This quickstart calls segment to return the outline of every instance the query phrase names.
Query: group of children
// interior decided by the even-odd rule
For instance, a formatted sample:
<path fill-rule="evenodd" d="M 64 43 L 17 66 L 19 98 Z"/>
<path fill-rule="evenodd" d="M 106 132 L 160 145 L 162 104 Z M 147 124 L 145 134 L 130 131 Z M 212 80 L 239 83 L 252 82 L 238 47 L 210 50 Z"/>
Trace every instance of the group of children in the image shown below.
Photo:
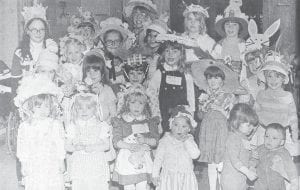
<path fill-rule="evenodd" d="M 296 107 L 292 94 L 283 88 L 289 81 L 289 66 L 278 53 L 272 51 L 264 54 L 263 48 L 268 48 L 267 41 L 257 40 L 272 36 L 279 28 L 279 22 L 275 22 L 264 34 L 257 34 L 255 22 L 248 20 L 245 14 L 240 12 L 241 1 L 231 1 L 223 16 L 217 16 L 216 31 L 224 38 L 217 44 L 206 32 L 205 19 L 209 17 L 207 10 L 199 5 L 188 5 L 183 14 L 185 18 L 185 32 L 180 35 L 171 33 L 163 16 L 158 19 L 157 6 L 151 0 L 130 0 L 123 11 L 131 26 L 117 18 L 111 17 L 98 24 L 93 18 L 91 13 L 81 11 L 82 16 L 72 17 L 72 24 L 68 29 L 68 35 L 62 38 L 58 46 L 49 36 L 49 29 L 45 14 L 46 9 L 38 4 L 24 9 L 25 28 L 23 40 L 14 55 L 11 71 L 11 83 L 14 105 L 22 119 L 18 132 L 17 157 L 21 164 L 21 172 L 26 190 L 64 189 L 67 181 L 71 181 L 72 190 L 108 189 L 113 180 L 126 190 L 142 190 L 154 188 L 161 190 L 198 190 L 197 178 L 194 172 L 194 161 L 207 163 L 210 189 L 215 190 L 218 182 L 222 190 L 246 190 L 249 186 L 247 179 L 252 182 L 255 190 L 279 189 L 298 189 L 298 173 L 291 157 L 299 155 L 298 126 Z M 250 33 L 250 37 L 246 43 L 244 38 Z M 38 11 L 41 15 L 32 14 Z"/>

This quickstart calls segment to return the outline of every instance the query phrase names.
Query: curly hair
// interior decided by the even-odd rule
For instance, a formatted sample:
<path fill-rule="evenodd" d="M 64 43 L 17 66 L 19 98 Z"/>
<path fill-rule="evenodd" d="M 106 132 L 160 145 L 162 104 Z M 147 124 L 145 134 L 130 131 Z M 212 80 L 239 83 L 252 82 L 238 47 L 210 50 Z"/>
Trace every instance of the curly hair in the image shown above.
<path fill-rule="evenodd" d="M 202 13 L 196 12 L 192 12 L 188 14 L 187 15 L 184 19 L 184 23 L 185 31 L 187 31 L 186 21 L 190 14 L 193 14 L 200 23 L 199 28 L 199 34 L 203 35 L 206 34 L 207 30 L 205 19 L 205 17 Z"/>
<path fill-rule="evenodd" d="M 122 115 L 125 114 L 130 113 L 129 105 L 130 101 L 135 101 L 140 100 L 144 102 L 145 104 L 144 109 L 142 113 L 144 115 L 148 118 L 152 116 L 152 114 L 150 104 L 150 98 L 144 94 L 140 92 L 131 92 L 133 93 L 126 94 L 124 97 L 124 103 L 120 111 L 121 116 Z"/>

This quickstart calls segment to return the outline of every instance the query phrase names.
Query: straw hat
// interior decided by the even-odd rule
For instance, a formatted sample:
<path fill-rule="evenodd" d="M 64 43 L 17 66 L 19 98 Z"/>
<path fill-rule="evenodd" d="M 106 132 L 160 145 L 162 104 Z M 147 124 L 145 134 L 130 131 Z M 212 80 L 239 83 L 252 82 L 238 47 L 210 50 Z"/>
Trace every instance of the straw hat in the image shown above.
<path fill-rule="evenodd" d="M 207 9 L 209 8 L 203 8 L 203 7 L 199 5 L 192 4 L 188 6 L 187 6 L 183 13 L 184 18 L 185 17 L 190 13 L 198 12 L 199 13 L 203 14 L 205 18 L 209 18 L 209 15 Z"/>
<path fill-rule="evenodd" d="M 132 14 L 134 8 L 138 6 L 144 7 L 145 8 L 151 12 L 155 14 L 158 14 L 157 8 L 156 4 L 155 4 L 150 0 L 130 0 L 127 4 L 124 9 L 124 13 L 126 17 L 130 17 Z"/>

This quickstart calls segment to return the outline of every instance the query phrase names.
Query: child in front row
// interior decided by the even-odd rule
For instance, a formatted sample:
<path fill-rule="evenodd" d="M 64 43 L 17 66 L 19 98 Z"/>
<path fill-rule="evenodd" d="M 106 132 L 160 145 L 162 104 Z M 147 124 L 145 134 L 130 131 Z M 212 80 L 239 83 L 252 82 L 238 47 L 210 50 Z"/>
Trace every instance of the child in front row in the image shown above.
<path fill-rule="evenodd" d="M 197 124 L 190 113 L 182 106 L 178 106 L 172 110 L 172 115 L 170 119 L 170 130 L 172 131 L 166 133 L 159 143 L 154 162 L 153 170 L 152 175 L 153 179 L 153 183 L 157 186 L 156 190 L 198 190 L 198 186 L 196 177 L 193 170 L 193 159 L 195 159 L 201 154 L 195 142 L 193 136 L 189 132 L 198 125 Z"/>
<path fill-rule="evenodd" d="M 226 144 L 225 153 L 223 161 L 223 170 L 221 174 L 221 186 L 222 190 L 246 190 L 247 186 L 246 181 L 247 177 L 251 181 L 255 180 L 257 177 L 256 173 L 249 169 L 250 163 L 249 165 L 251 152 L 250 142 L 249 138 L 254 130 L 258 123 L 258 117 L 254 110 L 247 104 L 239 103 L 234 106 L 231 111 L 228 121 L 229 133 Z"/>
<path fill-rule="evenodd" d="M 107 160 L 106 161 L 105 151 L 109 150 L 110 146 L 110 126 L 105 122 L 100 120 L 100 111 L 98 105 L 98 95 L 87 93 L 79 93 L 72 98 L 71 109 L 71 122 L 66 126 L 67 132 L 67 140 L 66 147 L 68 151 L 73 153 L 68 161 L 68 167 L 72 183 L 72 190 L 92 190 L 99 189 L 108 190 L 109 172 L 109 168 Z"/>
<path fill-rule="evenodd" d="M 258 178 L 254 185 L 254 190 L 268 190 L 266 189 L 275 190 L 286 190 L 285 181 L 287 179 L 290 183 L 290 190 L 298 190 L 298 176 L 296 167 L 293 161 L 291 156 L 288 151 L 284 146 L 286 137 L 286 129 L 281 125 L 277 123 L 272 123 L 267 126 L 265 135 L 264 140 L 264 144 L 259 147 L 258 146 L 256 158 L 253 158 L 254 164 L 256 161 L 256 166 L 257 174 Z"/>
<path fill-rule="evenodd" d="M 58 101 L 57 99 L 62 93 L 58 87 L 45 75 L 41 74 L 37 74 L 23 77 L 17 90 L 17 95 L 14 100 L 17 107 L 19 108 L 23 121 L 20 125 L 18 130 L 17 145 L 17 156 L 21 163 L 21 169 L 25 186 L 25 190 L 64 190 L 64 183 L 63 178 L 65 153 L 64 142 L 64 131 L 62 122 L 58 119 L 59 113 Z"/>
<path fill-rule="evenodd" d="M 158 117 L 151 117 L 151 113 L 149 103 L 149 98 L 142 89 L 132 87 L 124 96 L 124 104 L 121 110 L 119 117 L 112 118 L 113 132 L 113 144 L 119 151 L 116 159 L 115 170 L 113 176 L 113 180 L 118 182 L 120 185 L 124 185 L 124 190 L 145 190 L 147 187 L 147 182 L 149 179 L 152 169 L 153 162 L 151 158 L 151 151 L 157 144 L 159 137 L 158 129 L 159 119 Z"/>

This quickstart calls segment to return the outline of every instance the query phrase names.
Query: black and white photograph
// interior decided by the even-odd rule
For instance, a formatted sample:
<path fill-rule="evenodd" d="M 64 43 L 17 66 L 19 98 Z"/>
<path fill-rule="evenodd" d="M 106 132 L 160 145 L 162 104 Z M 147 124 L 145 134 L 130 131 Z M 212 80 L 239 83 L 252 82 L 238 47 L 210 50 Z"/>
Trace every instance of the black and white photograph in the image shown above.
<path fill-rule="evenodd" d="M 300 57 L 300 3 L 296 0 L 0 0 L 0 159 L 0 190 L 300 190 Z"/>

